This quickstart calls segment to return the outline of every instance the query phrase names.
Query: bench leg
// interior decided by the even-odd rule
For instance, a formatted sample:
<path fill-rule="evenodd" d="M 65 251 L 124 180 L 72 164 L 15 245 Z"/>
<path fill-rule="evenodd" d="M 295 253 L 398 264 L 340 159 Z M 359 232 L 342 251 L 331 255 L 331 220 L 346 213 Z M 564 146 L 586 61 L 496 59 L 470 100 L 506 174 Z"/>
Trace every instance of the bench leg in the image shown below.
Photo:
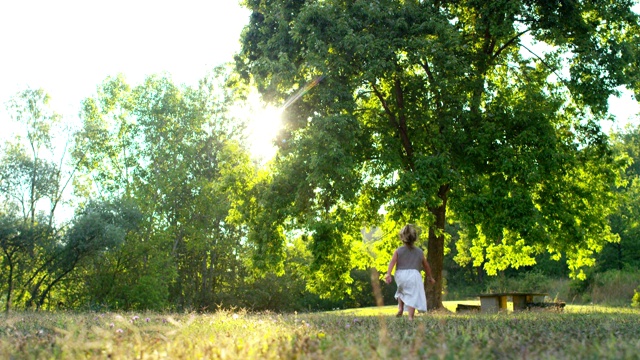
<path fill-rule="evenodd" d="M 501 311 L 507 311 L 507 296 L 500 296 L 499 301 L 500 302 L 499 306 Z"/>
<path fill-rule="evenodd" d="M 526 308 L 527 301 L 526 300 L 526 296 L 522 296 L 514 295 L 513 297 L 512 295 L 513 303 L 513 310 L 516 311 L 525 310 Z"/>

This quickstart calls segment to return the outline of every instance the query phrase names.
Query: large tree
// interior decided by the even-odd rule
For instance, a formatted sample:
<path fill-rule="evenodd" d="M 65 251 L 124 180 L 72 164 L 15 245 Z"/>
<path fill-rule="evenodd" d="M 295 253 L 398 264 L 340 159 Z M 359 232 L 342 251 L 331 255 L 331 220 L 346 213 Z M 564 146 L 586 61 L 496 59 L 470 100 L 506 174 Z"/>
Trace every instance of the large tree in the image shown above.
<path fill-rule="evenodd" d="M 616 175 L 612 155 L 597 123 L 607 115 L 608 98 L 622 85 L 639 90 L 638 52 L 639 30 L 638 17 L 631 9 L 633 1 L 570 1 L 510 0 L 506 1 L 328 0 L 246 0 L 244 5 L 252 11 L 249 25 L 244 30 L 237 64 L 239 71 L 254 82 L 266 100 L 286 107 L 284 128 L 278 139 L 279 154 L 275 162 L 273 180 L 263 204 L 269 215 L 262 215 L 255 239 L 264 249 L 268 259 L 278 259 L 284 243 L 282 224 L 307 231 L 315 254 L 316 269 L 344 278 L 349 269 L 349 252 L 360 226 L 376 224 L 383 212 L 391 224 L 411 221 L 428 228 L 428 255 L 437 283 L 427 291 L 430 308 L 441 308 L 442 274 L 447 210 L 464 226 L 460 248 L 490 273 L 511 266 L 529 265 L 537 252 L 548 251 L 558 257 L 565 254 L 573 275 L 582 276 L 582 269 L 606 241 L 615 241 L 605 221 L 614 201 L 609 187 Z"/>

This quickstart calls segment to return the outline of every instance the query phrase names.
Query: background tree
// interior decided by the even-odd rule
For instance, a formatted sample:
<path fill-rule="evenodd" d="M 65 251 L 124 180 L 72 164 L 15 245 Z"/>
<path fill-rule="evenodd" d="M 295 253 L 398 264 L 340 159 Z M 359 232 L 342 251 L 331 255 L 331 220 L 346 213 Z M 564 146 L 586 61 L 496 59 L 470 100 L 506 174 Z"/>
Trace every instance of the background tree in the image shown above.
<path fill-rule="evenodd" d="M 24 218 L 34 223 L 38 211 L 44 212 L 49 226 L 53 226 L 56 213 L 63 201 L 63 196 L 74 177 L 74 173 L 77 167 L 73 164 L 67 164 L 67 149 L 69 142 L 65 137 L 70 131 L 61 123 L 62 116 L 54 112 L 49 106 L 50 96 L 42 89 L 26 89 L 12 97 L 8 103 L 8 109 L 12 118 L 22 129 L 22 133 L 11 141 L 6 143 L 3 150 L 2 171 L 0 178 L 0 188 L 8 203 L 18 207 L 22 213 Z"/>
<path fill-rule="evenodd" d="M 12 296 L 16 285 L 21 286 L 23 285 L 22 281 L 25 275 L 29 272 L 28 268 L 32 263 L 30 258 L 34 256 L 35 245 L 43 242 L 43 240 L 47 238 L 49 227 L 38 225 L 31 225 L 30 223 L 16 217 L 4 213 L 0 217 L 0 248 L 2 251 L 2 272 L 6 294 L 5 301 L 5 310 L 8 314 L 12 307 Z"/>
<path fill-rule="evenodd" d="M 87 259 L 93 259 L 105 248 L 117 248 L 108 241 L 119 242 L 119 238 L 115 232 L 121 224 L 85 215 L 92 208 L 83 208 L 69 224 L 55 219 L 67 187 L 74 178 L 74 173 L 82 156 L 75 163 L 66 164 L 66 147 L 68 140 L 63 137 L 69 133 L 59 132 L 59 117 L 48 106 L 49 96 L 42 90 L 28 90 L 18 93 L 10 102 L 9 109 L 14 120 L 22 127 L 23 133 L 4 146 L 2 156 L 0 186 L 3 203 L 2 216 L 5 221 L 1 221 L 3 235 L 2 246 L 3 276 L 6 270 L 7 312 L 12 305 L 24 308 L 40 308 L 48 302 L 47 306 L 54 307 L 61 298 L 55 291 L 63 286 L 76 289 L 80 284 L 71 282 L 74 274 Z M 94 233 L 102 230 L 105 234 L 81 234 L 82 229 L 92 225 Z M 58 163 L 52 161 L 57 157 L 61 158 Z M 15 289 L 16 295 L 11 297 Z"/>
<path fill-rule="evenodd" d="M 49 108 L 49 96 L 41 89 L 36 90 L 28 89 L 13 96 L 8 104 L 9 113 L 22 131 L 18 136 L 4 144 L 0 166 L 0 196 L 3 206 L 0 212 L 3 237 L 2 242 L 2 274 L 6 276 L 7 312 L 13 304 L 19 307 L 28 306 L 35 300 L 34 294 L 43 286 L 51 285 L 46 280 L 51 273 L 53 264 L 59 263 L 64 256 L 60 249 L 65 247 L 59 242 L 65 230 L 65 223 L 55 217 L 64 201 L 63 194 L 73 178 L 73 166 L 69 167 L 66 163 L 66 141 L 58 142 L 66 133 L 60 129 L 60 116 Z M 17 295 L 12 298 L 13 291 L 17 290 Z"/>
<path fill-rule="evenodd" d="M 237 285 L 246 256 L 245 228 L 241 222 L 239 210 L 244 198 L 243 194 L 251 185 L 255 170 L 247 151 L 241 144 L 243 123 L 231 113 L 232 106 L 243 100 L 245 89 L 221 66 L 194 87 L 176 86 L 167 77 L 151 76 L 143 84 L 132 88 L 120 77 L 107 79 L 96 96 L 85 101 L 82 117 L 85 124 L 77 137 L 75 157 L 82 160 L 85 183 L 81 189 L 108 196 L 119 193 L 136 202 L 145 215 L 140 230 L 129 238 L 123 248 L 126 252 L 113 252 L 92 270 L 98 271 L 90 283 L 101 296 L 93 299 L 93 303 L 115 303 L 124 308 L 157 308 L 171 304 L 180 309 L 211 308 L 227 299 L 226 295 Z"/>
<path fill-rule="evenodd" d="M 11 98 L 8 105 L 12 118 L 26 127 L 26 139 L 29 149 L 29 156 L 20 143 L 9 154 L 13 155 L 15 170 L 22 170 L 23 176 L 16 174 L 7 177 L 7 181 L 14 180 L 14 185 L 25 185 L 26 189 L 20 189 L 27 194 L 13 195 L 23 202 L 23 211 L 25 218 L 30 218 L 32 223 L 35 221 L 37 202 L 51 193 L 51 189 L 47 187 L 51 182 L 45 180 L 51 175 L 44 171 L 40 171 L 39 167 L 48 168 L 41 152 L 52 148 L 51 137 L 52 139 L 51 128 L 54 123 L 59 120 L 59 116 L 48 108 L 49 96 L 41 89 L 36 90 L 28 89 Z M 25 182 L 21 177 L 27 177 Z M 13 186 L 13 188 L 20 188 L 20 186 Z"/>
<path fill-rule="evenodd" d="M 621 183 L 616 188 L 620 201 L 616 212 L 610 216 L 611 230 L 620 236 L 620 242 L 606 244 L 598 257 L 598 271 L 605 271 L 615 269 L 619 270 L 636 269 L 640 266 L 640 224 L 638 220 L 640 216 L 640 132 L 638 127 L 629 127 L 619 133 L 613 133 L 612 142 L 617 155 L 627 160 L 628 164 L 624 172 Z"/>
<path fill-rule="evenodd" d="M 124 240 L 128 233 L 137 227 L 140 215 L 134 205 L 121 202 L 110 203 L 104 202 L 102 203 L 91 203 L 84 207 L 73 220 L 70 228 L 65 234 L 63 239 L 47 249 L 46 261 L 40 263 L 38 268 L 33 271 L 28 283 L 30 296 L 26 303 L 28 307 L 33 304 L 38 310 L 42 307 L 54 288 L 73 271 L 77 270 L 81 262 L 91 261 L 101 254 L 111 249 L 117 248 Z"/>
<path fill-rule="evenodd" d="M 617 166 L 597 122 L 606 116 L 608 98 L 623 84 L 638 91 L 638 16 L 630 10 L 634 2 L 546 1 L 341 1 L 247 0 L 244 5 L 252 11 L 250 23 L 244 30 L 237 67 L 246 77 L 254 80 L 266 100 L 287 107 L 285 127 L 278 141 L 279 151 L 268 201 L 285 207 L 263 220 L 261 245 L 277 256 L 284 241 L 278 226 L 286 225 L 308 232 L 316 264 L 332 278 L 348 282 L 350 251 L 359 227 L 380 223 L 379 210 L 384 209 L 390 222 L 414 222 L 428 229 L 428 257 L 437 283 L 427 291 L 430 307 L 441 308 L 442 278 L 447 210 L 464 228 L 459 247 L 490 273 L 512 266 L 532 265 L 535 255 L 546 250 L 558 258 L 565 253 L 572 276 L 583 277 L 582 266 L 593 264 L 593 255 L 607 242 L 616 240 L 606 222 L 614 201 L 609 186 L 615 179 Z"/>

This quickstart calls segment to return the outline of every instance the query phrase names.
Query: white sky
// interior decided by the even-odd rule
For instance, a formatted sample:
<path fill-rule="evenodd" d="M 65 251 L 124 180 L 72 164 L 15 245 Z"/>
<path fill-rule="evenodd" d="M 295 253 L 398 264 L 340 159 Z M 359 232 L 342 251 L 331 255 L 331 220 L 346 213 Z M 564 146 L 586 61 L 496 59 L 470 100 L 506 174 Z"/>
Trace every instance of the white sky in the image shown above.
<path fill-rule="evenodd" d="M 0 94 L 3 99 L 28 85 L 43 88 L 55 98 L 62 98 L 76 107 L 78 100 L 92 94 L 97 86 L 108 76 L 123 72 L 131 84 L 140 81 L 147 75 L 168 71 L 177 83 L 193 83 L 216 65 L 232 59 L 232 55 L 239 49 L 239 33 L 248 20 L 249 12 L 238 5 L 237 0 L 183 0 L 177 1 L 155 0 L 17 0 L 0 2 L 0 46 L 2 57 Z"/>
<path fill-rule="evenodd" d="M 0 139 L 11 136 L 5 125 L 12 123 L 5 106 L 10 97 L 27 88 L 43 88 L 51 97 L 51 106 L 68 121 L 76 122 L 81 100 L 95 94 L 97 86 L 110 76 L 122 73 L 130 84 L 138 85 L 150 74 L 168 73 L 175 83 L 193 85 L 215 66 L 232 60 L 233 54 L 240 50 L 239 37 L 242 29 L 248 22 L 250 12 L 238 4 L 238 0 L 182 0 L 178 1 L 156 0 L 1 0 L 0 5 L 0 113 Z M 270 147 L 270 139 L 264 137 L 257 139 L 259 152 Z M 277 128 L 277 124 L 271 124 L 270 128 Z"/>
<path fill-rule="evenodd" d="M 238 0 L 183 0 L 177 1 L 155 0 L 1 0 L 0 8 L 0 139 L 9 135 L 5 125 L 11 121 L 4 105 L 12 95 L 27 88 L 42 88 L 50 94 L 53 109 L 71 121 L 77 119 L 80 101 L 94 94 L 97 86 L 108 76 L 123 73 L 130 84 L 138 84 L 148 75 L 165 72 L 170 74 L 175 83 L 193 84 L 215 66 L 232 59 L 233 54 L 239 50 L 239 36 L 242 28 L 248 22 L 249 12 L 238 4 Z M 627 91 L 621 100 L 611 99 L 611 110 L 619 119 L 618 127 L 634 118 L 636 124 L 640 108 Z M 264 122 L 259 134 L 278 126 Z M 262 141 L 260 148 L 269 147 L 270 141 L 263 136 Z M 607 130 L 612 124 L 602 124 Z"/>

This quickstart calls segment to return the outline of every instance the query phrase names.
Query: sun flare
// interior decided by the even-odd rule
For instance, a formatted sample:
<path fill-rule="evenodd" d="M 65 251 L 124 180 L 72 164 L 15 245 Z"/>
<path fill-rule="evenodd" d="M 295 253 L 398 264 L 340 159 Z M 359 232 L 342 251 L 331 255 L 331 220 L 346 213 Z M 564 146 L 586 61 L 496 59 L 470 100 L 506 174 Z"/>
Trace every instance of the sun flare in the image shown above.
<path fill-rule="evenodd" d="M 272 159 L 276 152 L 276 148 L 273 142 L 281 127 L 282 108 L 266 105 L 257 97 L 249 97 L 250 109 L 247 115 L 247 138 L 250 152 L 257 160 L 266 161 Z"/>

